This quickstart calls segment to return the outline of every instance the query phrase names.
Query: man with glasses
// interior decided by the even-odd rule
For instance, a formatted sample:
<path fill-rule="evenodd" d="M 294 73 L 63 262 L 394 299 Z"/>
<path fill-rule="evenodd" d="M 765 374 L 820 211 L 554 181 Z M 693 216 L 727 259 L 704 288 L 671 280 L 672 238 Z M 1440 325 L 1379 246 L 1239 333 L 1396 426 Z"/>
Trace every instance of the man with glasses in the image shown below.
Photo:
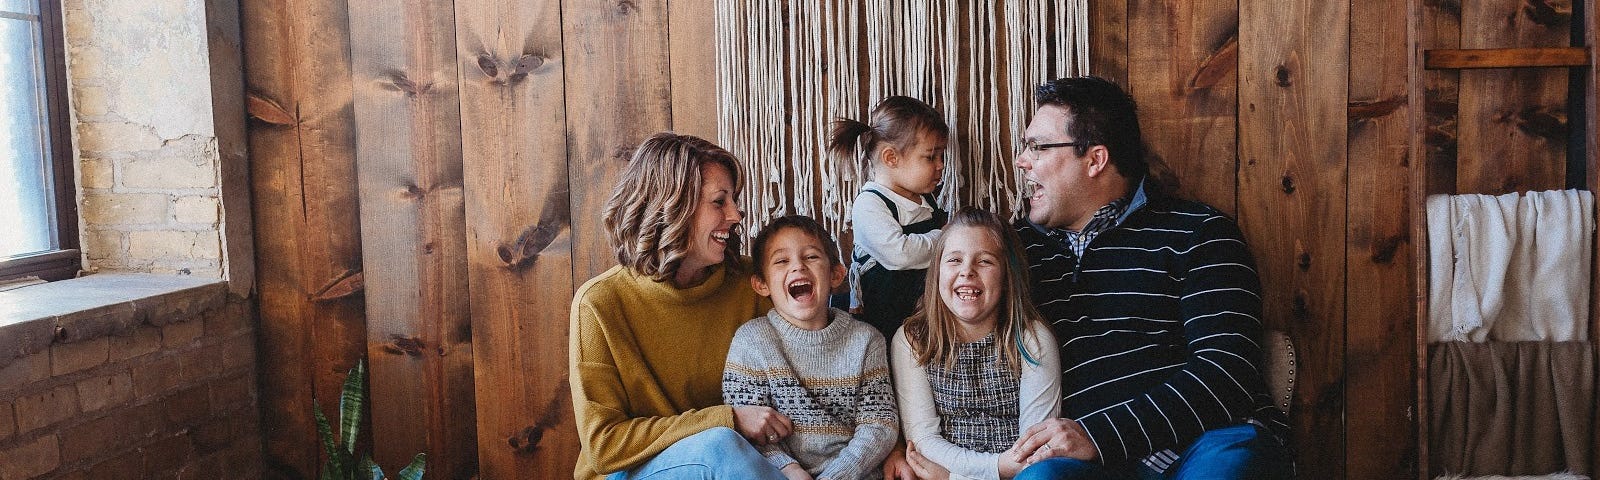
<path fill-rule="evenodd" d="M 1015 225 L 1029 257 L 1033 298 L 1061 344 L 1063 417 L 1029 427 L 1011 451 L 1017 460 L 1033 464 L 1016 479 L 1141 478 L 1273 478 L 1289 476 L 1290 466 L 1283 440 L 1288 426 L 1264 391 L 1259 341 L 1262 332 L 1260 286 L 1251 255 L 1234 220 L 1207 205 L 1162 195 L 1147 179 L 1145 151 L 1133 99 L 1114 83 L 1093 76 L 1053 80 L 1036 88 L 1037 109 L 1020 143 L 1014 163 L 1024 172 L 1027 218 Z"/>

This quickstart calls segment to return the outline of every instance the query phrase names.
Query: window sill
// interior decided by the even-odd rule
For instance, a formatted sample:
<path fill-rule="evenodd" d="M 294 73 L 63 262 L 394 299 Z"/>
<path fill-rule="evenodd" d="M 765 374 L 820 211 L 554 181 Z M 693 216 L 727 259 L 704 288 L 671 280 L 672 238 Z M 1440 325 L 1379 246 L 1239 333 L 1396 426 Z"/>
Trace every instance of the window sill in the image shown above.
<path fill-rule="evenodd" d="M 70 343 L 128 331 L 144 323 L 160 326 L 158 322 L 222 306 L 227 298 L 227 283 L 221 280 L 183 276 L 124 273 L 102 273 L 71 279 L 28 286 L 0 292 L 0 368 L 24 356 L 48 350 L 52 343 Z"/>

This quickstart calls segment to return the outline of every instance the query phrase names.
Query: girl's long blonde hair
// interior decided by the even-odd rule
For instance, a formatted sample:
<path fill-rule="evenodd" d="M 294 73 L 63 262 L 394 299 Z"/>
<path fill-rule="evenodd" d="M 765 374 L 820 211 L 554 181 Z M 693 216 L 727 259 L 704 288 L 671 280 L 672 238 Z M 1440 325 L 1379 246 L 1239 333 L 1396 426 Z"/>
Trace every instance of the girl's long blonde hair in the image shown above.
<path fill-rule="evenodd" d="M 970 206 L 959 210 L 951 218 L 934 249 L 936 255 L 926 275 L 924 292 L 917 311 L 904 322 L 905 332 L 919 366 L 937 362 L 950 369 L 955 363 L 955 346 L 960 343 L 958 319 L 940 297 L 940 274 L 943 267 L 942 259 L 945 244 L 958 227 L 966 227 L 994 236 L 1001 246 L 1004 285 L 994 332 L 1000 363 L 1010 372 L 1020 373 L 1023 362 L 1039 364 L 1026 347 L 1025 336 L 1031 337 L 1033 328 L 1043 322 L 1032 301 L 1027 263 L 1023 257 L 1023 249 L 1015 232 L 993 213 Z M 1035 344 L 1037 338 L 1028 338 Z"/>
<path fill-rule="evenodd" d="M 608 240 L 620 265 L 656 281 L 665 281 L 671 278 L 688 254 L 692 223 L 701 195 L 701 184 L 705 165 L 715 163 L 727 168 L 735 183 L 731 201 L 736 201 L 743 188 L 743 174 L 738 160 L 729 152 L 706 140 L 690 135 L 662 132 L 647 139 L 636 149 L 603 209 L 603 219 Z M 735 223 L 726 244 L 724 264 L 738 266 L 741 235 Z"/>

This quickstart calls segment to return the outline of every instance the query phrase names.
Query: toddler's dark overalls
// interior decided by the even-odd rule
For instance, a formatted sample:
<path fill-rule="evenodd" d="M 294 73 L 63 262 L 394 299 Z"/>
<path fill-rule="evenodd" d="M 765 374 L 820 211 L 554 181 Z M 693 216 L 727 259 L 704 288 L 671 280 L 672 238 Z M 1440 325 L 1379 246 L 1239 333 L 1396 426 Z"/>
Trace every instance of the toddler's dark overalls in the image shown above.
<path fill-rule="evenodd" d="M 891 340 L 895 332 L 915 310 L 924 290 L 926 269 L 890 270 L 874 260 L 871 267 L 860 274 L 860 288 L 862 311 L 859 319 L 868 323 L 882 332 L 886 340 Z M 924 195 L 925 201 L 934 208 L 932 218 L 900 227 L 904 234 L 924 234 L 943 227 L 949 215 L 939 208 L 931 195 Z M 898 211 L 893 202 L 883 194 L 874 190 L 864 190 L 879 197 L 898 221 Z M 852 260 L 858 264 L 866 264 L 872 258 L 863 252 Z"/>

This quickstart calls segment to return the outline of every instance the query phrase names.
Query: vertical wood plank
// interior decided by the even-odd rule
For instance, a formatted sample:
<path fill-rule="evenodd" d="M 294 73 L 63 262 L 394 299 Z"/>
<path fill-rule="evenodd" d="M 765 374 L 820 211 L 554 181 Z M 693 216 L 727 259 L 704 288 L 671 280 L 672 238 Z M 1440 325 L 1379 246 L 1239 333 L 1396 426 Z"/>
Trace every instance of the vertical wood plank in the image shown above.
<path fill-rule="evenodd" d="M 563 44 L 566 61 L 566 102 L 568 118 L 584 120 L 567 124 L 569 174 L 574 188 L 571 193 L 574 284 L 579 284 L 617 264 L 610 249 L 600 219 L 603 206 L 633 149 L 649 135 L 672 127 L 672 103 L 671 70 L 669 63 L 668 12 L 666 0 L 643 0 L 617 3 L 600 0 L 562 0 Z"/>
<path fill-rule="evenodd" d="M 717 143 L 716 51 L 715 36 L 715 0 L 675 0 L 667 3 L 669 19 L 671 112 L 671 129 L 679 133 L 695 135 Z"/>
<path fill-rule="evenodd" d="M 231 295 L 243 298 L 252 295 L 256 275 L 250 195 L 248 145 L 239 2 L 235 0 L 205 0 L 205 9 L 213 123 L 219 160 L 220 195 L 223 223 L 223 266 Z"/>
<path fill-rule="evenodd" d="M 1458 125 L 1461 72 L 1457 70 L 1429 70 L 1421 73 L 1425 91 L 1426 129 L 1421 139 L 1426 145 L 1426 182 L 1423 186 L 1427 194 L 1456 194 L 1457 172 L 1457 158 L 1459 131 Z M 1461 48 L 1461 2 L 1423 1 L 1419 11 L 1420 28 L 1417 40 L 1423 50 L 1437 48 Z"/>
<path fill-rule="evenodd" d="M 1431 417 L 1428 388 L 1427 327 L 1429 306 L 1429 239 L 1426 218 L 1426 197 L 1439 187 L 1454 184 L 1453 179 L 1435 184 L 1431 180 L 1435 154 L 1427 141 L 1433 116 L 1429 105 L 1432 94 L 1428 85 L 1429 77 L 1423 68 L 1423 49 L 1430 44 L 1431 15 L 1420 0 L 1407 0 L 1407 58 L 1408 64 L 1407 107 L 1410 111 L 1408 149 L 1412 164 L 1410 179 L 1409 205 L 1411 212 L 1411 274 L 1415 304 L 1411 311 L 1416 325 L 1411 334 L 1413 364 L 1409 367 L 1417 375 L 1412 385 L 1416 412 L 1410 432 L 1417 440 L 1415 474 L 1408 477 L 1420 480 L 1430 479 L 1429 424 Z"/>
<path fill-rule="evenodd" d="M 375 437 L 373 459 L 388 469 L 400 469 L 418 452 L 427 453 L 427 478 L 469 478 L 477 473 L 473 390 L 472 351 L 467 284 L 461 141 L 455 48 L 454 11 L 451 4 L 424 0 L 349 0 L 350 24 L 360 206 L 366 284 L 367 340 L 371 421 Z"/>
<path fill-rule="evenodd" d="M 566 122 L 564 93 L 561 9 L 559 1 L 459 0 L 455 3 L 467 235 L 480 479 L 569 478 L 579 450 L 567 381 L 567 307 L 573 294 L 571 235 L 560 235 L 569 226 Z"/>
<path fill-rule="evenodd" d="M 1579 17 L 1584 19 L 1584 37 L 1581 42 L 1590 50 L 1590 63 L 1587 75 L 1587 84 L 1579 87 L 1585 89 L 1586 129 L 1585 176 L 1587 188 L 1592 192 L 1600 193 L 1600 100 L 1596 100 L 1600 93 L 1600 0 L 1578 0 L 1583 9 Z M 1596 254 L 1592 260 L 1590 295 L 1591 299 L 1590 314 L 1590 340 L 1600 338 L 1600 254 Z M 1591 475 L 1600 475 L 1600 428 L 1592 433 Z M 1596 358 L 1600 358 L 1600 342 L 1595 342 Z M 1596 209 L 1596 218 L 1600 220 L 1600 209 Z M 1600 241 L 1596 241 L 1595 249 L 1600 249 Z M 1595 410 L 1600 416 L 1600 406 Z"/>
<path fill-rule="evenodd" d="M 1239 221 L 1247 238 L 1253 245 L 1264 288 L 1264 314 L 1267 327 L 1288 330 L 1300 354 L 1292 420 L 1300 470 L 1326 478 L 1345 477 L 1344 381 L 1345 311 L 1344 298 L 1346 201 L 1347 95 L 1349 3 L 1294 0 L 1280 2 L 1242 2 L 1240 18 L 1240 179 Z"/>
<path fill-rule="evenodd" d="M 1090 73 L 1120 84 L 1127 90 L 1130 86 L 1129 70 L 1130 66 L 1129 33 L 1128 18 L 1131 0 L 1087 0 L 1089 12 L 1090 58 Z M 1039 83 L 1041 79 L 1030 83 Z"/>
<path fill-rule="evenodd" d="M 1177 179 L 1178 195 L 1203 201 L 1231 215 L 1235 213 L 1237 154 L 1236 150 L 1238 38 L 1238 2 L 1231 0 L 1130 0 L 1127 23 L 1141 27 L 1128 30 L 1129 78 L 1131 92 L 1139 104 L 1144 135 L 1154 157 L 1160 160 Z"/>
<path fill-rule="evenodd" d="M 243 0 L 241 6 L 248 112 L 252 118 L 249 133 L 257 254 L 257 288 L 260 308 L 259 345 L 263 430 L 268 478 L 313 478 L 318 470 L 320 449 L 311 415 L 312 396 L 321 400 L 324 413 L 336 418 L 338 392 L 346 371 L 363 355 L 366 334 L 361 295 L 361 256 L 357 200 L 347 7 L 343 0 Z"/>
<path fill-rule="evenodd" d="M 1415 478 L 1417 443 L 1414 430 L 1394 428 L 1415 422 L 1417 318 L 1413 309 L 1411 225 L 1412 217 L 1410 142 L 1410 107 L 1406 104 L 1409 73 L 1407 30 L 1408 21 L 1406 0 L 1357 0 L 1351 5 L 1348 125 L 1348 225 L 1346 231 L 1346 342 L 1344 355 L 1346 372 L 1345 417 L 1354 420 L 1346 424 L 1346 478 Z"/>
<path fill-rule="evenodd" d="M 1564 189 L 1567 141 L 1569 136 L 1566 110 L 1567 70 L 1559 68 L 1524 68 L 1470 70 L 1461 72 L 1459 144 L 1457 163 L 1457 188 L 1462 193 L 1500 194 L 1519 191 Z M 1539 2 L 1537 6 L 1526 5 L 1523 0 L 1480 0 L 1462 3 L 1461 48 L 1550 47 L 1569 46 L 1571 3 L 1562 10 L 1556 4 Z"/>

